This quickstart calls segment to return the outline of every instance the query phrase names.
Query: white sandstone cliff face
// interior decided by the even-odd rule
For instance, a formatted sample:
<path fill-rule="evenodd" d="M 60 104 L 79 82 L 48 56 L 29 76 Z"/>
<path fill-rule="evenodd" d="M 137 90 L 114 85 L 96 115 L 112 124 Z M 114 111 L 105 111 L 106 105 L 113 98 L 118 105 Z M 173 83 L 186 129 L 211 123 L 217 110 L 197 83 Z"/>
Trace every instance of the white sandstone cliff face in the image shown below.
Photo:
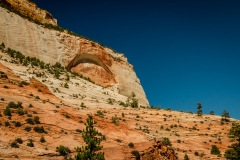
<path fill-rule="evenodd" d="M 8 47 L 21 52 L 27 56 L 35 57 L 47 63 L 53 64 L 59 62 L 73 71 L 83 75 L 86 77 L 90 77 L 94 82 L 103 86 L 113 88 L 121 94 L 129 97 L 133 91 L 140 102 L 139 103 L 145 106 L 149 105 L 148 101 L 139 80 L 136 75 L 131 64 L 129 64 L 123 54 L 114 53 L 110 48 L 105 48 L 94 42 L 78 37 L 46 28 L 31 22 L 23 18 L 0 7 L 0 43 L 4 43 Z"/>
<path fill-rule="evenodd" d="M 22 14 L 31 17 L 31 18 L 40 22 L 44 24 L 45 23 L 55 25 L 57 25 L 57 21 L 50 13 L 45 10 L 38 8 L 36 4 L 31 2 L 28 0 L 3 0 L 6 1 L 10 4 L 11 4 L 12 8 L 19 11 Z"/>

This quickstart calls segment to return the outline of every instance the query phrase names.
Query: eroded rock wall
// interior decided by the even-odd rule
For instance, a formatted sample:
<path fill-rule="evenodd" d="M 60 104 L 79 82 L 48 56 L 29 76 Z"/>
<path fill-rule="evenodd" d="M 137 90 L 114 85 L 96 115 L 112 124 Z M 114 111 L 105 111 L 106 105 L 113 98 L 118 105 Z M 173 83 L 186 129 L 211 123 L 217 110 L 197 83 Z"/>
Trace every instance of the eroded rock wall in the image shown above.
<path fill-rule="evenodd" d="M 8 47 L 21 52 L 27 56 L 35 57 L 47 63 L 53 64 L 59 62 L 73 71 L 90 78 L 96 83 L 101 85 L 104 87 L 109 87 L 113 88 L 122 95 L 129 96 L 134 92 L 140 103 L 142 105 L 148 106 L 149 104 L 143 89 L 138 78 L 135 73 L 132 65 L 128 63 L 127 58 L 122 54 L 117 53 L 110 49 L 102 46 L 97 43 L 90 41 L 86 39 L 70 35 L 66 33 L 48 29 L 27 20 L 5 9 L 0 7 L 0 43 L 4 43 Z M 9 2 L 13 1 L 17 2 L 17 0 L 8 0 Z M 21 0 L 22 2 L 27 1 L 28 0 Z"/>
<path fill-rule="evenodd" d="M 17 10 L 22 14 L 26 16 L 30 17 L 34 20 L 36 20 L 43 24 L 47 23 L 48 24 L 57 25 L 57 19 L 54 18 L 48 11 L 38 8 L 36 4 L 31 2 L 32 1 L 26 0 L 3 0 L 1 1 L 6 1 L 10 4 L 13 9 Z"/>

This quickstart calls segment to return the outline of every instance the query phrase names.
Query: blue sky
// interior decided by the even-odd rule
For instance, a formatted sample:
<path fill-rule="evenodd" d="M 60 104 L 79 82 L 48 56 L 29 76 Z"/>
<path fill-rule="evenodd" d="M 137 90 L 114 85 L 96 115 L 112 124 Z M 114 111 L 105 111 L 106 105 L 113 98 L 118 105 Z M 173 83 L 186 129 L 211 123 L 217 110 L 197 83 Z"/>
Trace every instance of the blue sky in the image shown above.
<path fill-rule="evenodd" d="M 169 107 L 174 110 L 180 110 L 196 112 L 197 108 L 196 102 L 201 102 L 203 106 L 203 113 L 208 113 L 212 110 L 219 116 L 225 108 L 229 112 L 231 117 L 240 119 L 240 8 L 240 0 L 234 0 L 156 0 L 149 1 L 139 0 L 101 0 L 91 0 L 85 1 L 81 0 L 61 1 L 53 0 L 49 1 L 39 0 L 35 0 L 36 4 L 41 8 L 48 10 L 57 19 L 60 26 L 97 41 L 116 50 L 121 53 L 125 54 L 131 64 L 133 64 L 136 72 L 146 93 L 148 99 L 151 105 L 165 108 Z"/>

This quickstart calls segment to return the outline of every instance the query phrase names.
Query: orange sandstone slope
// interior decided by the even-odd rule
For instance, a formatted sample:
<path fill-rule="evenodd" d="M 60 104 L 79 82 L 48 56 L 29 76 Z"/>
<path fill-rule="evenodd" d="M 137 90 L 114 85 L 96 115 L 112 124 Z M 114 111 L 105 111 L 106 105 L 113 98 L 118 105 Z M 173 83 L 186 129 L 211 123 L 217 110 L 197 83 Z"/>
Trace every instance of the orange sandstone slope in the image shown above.
<path fill-rule="evenodd" d="M 94 115 L 94 119 L 98 122 L 96 127 L 100 132 L 106 136 L 106 140 L 102 142 L 103 148 L 106 159 L 131 159 L 132 155 L 129 152 L 134 149 L 146 154 L 143 156 L 153 157 L 157 155 L 151 155 L 154 150 L 155 154 L 174 158 L 174 152 L 167 148 L 159 142 L 155 144 L 151 136 L 134 128 L 131 119 L 136 116 L 128 113 L 132 110 L 125 109 L 125 110 L 117 105 L 105 107 L 102 105 L 92 104 L 87 101 L 83 101 L 87 107 L 75 107 L 70 103 L 58 98 L 48 90 L 48 87 L 34 78 L 30 80 L 29 84 L 23 82 L 23 80 L 8 68 L 1 63 L 0 64 L 1 73 L 0 82 L 0 99 L 1 97 L 0 106 L 1 114 L 0 121 L 1 125 L 0 134 L 0 144 L 1 146 L 0 157 L 8 159 L 19 157 L 21 159 L 60 159 L 64 158 L 55 151 L 57 146 L 63 145 L 69 147 L 73 156 L 75 153 L 74 147 L 85 145 L 79 131 L 85 128 L 84 122 L 88 114 L 95 114 L 98 110 L 102 110 L 105 115 L 101 118 Z M 12 116 L 4 116 L 3 111 L 10 102 L 21 102 L 23 107 L 24 114 L 20 115 L 18 109 L 12 109 Z M 16 138 L 21 138 L 23 143 L 19 144 L 19 148 L 12 148 L 11 144 Z M 26 120 L 37 116 L 39 117 L 40 123 L 38 124 L 30 124 Z M 38 126 L 39 127 L 43 127 L 46 133 L 38 133 L 33 128 Z M 117 115 L 119 118 L 117 124 L 112 124 L 111 117 Z M 34 147 L 27 146 L 29 139 L 33 139 Z M 133 142 L 136 146 L 132 149 L 128 147 L 128 142 Z M 166 150 L 160 154 L 157 149 L 162 147 Z M 40 142 L 40 137 L 44 137 L 47 142 L 43 143 Z M 127 117 L 120 118 L 122 116 L 118 113 L 121 112 Z M 28 126 L 32 129 L 29 131 L 25 130 Z M 5 124 L 9 122 L 9 126 Z"/>
<path fill-rule="evenodd" d="M 216 145 L 223 154 L 227 147 L 231 142 L 227 134 L 231 126 L 230 122 L 223 125 L 220 122 L 221 117 L 212 115 L 204 115 L 200 118 L 195 114 L 173 111 L 151 109 L 143 108 L 135 109 L 121 106 L 116 103 L 110 104 L 106 101 L 102 101 L 97 97 L 98 102 L 91 99 L 78 97 L 68 99 L 67 94 L 71 97 L 70 93 L 63 90 L 63 87 L 59 87 L 61 93 L 51 92 L 52 88 L 47 88 L 48 83 L 37 77 L 33 79 L 27 80 L 24 74 L 27 69 L 22 68 L 17 64 L 12 63 L 11 59 L 3 54 L 1 54 L 0 67 L 1 72 L 0 85 L 0 107 L 1 115 L 0 120 L 1 124 L 0 133 L 0 158 L 9 159 L 17 157 L 21 159 L 63 159 L 56 150 L 56 147 L 63 145 L 69 147 L 71 151 L 70 156 L 74 157 L 76 153 L 74 147 L 85 145 L 80 133 L 85 127 L 84 123 L 88 113 L 92 114 L 97 122 L 96 128 L 107 138 L 102 142 L 105 158 L 110 160 L 131 159 L 135 159 L 130 151 L 137 150 L 141 155 L 141 159 L 176 159 L 175 153 L 179 159 L 183 159 L 185 153 L 192 159 L 201 159 L 193 154 L 196 152 L 203 155 L 202 159 L 225 159 L 210 154 L 211 146 Z M 16 102 L 22 102 L 24 114 L 19 116 L 17 109 L 12 109 L 12 116 L 10 118 L 2 113 L 10 101 Z M 163 137 L 168 137 L 173 147 L 168 147 L 158 142 Z M 39 116 L 40 124 L 29 124 L 26 119 L 35 117 Z M 11 143 L 17 138 L 21 138 L 23 143 L 19 144 L 19 148 L 12 148 Z M 48 133 L 38 133 L 33 129 L 38 126 L 43 128 Z M 33 139 L 34 147 L 27 146 L 29 139 Z M 71 77 L 69 84 L 70 86 L 68 89 L 77 88 L 70 85 L 70 83 L 75 79 Z M 134 145 L 134 148 L 129 148 L 128 145 L 131 141 Z M 112 117 L 117 117 L 117 122 L 113 124 Z M 45 143 L 40 142 L 40 137 L 44 137 Z M 83 84 L 89 87 L 91 87 L 86 80 Z M 31 127 L 30 132 L 26 131 L 26 127 Z M 97 116 L 100 110 L 103 116 Z M 21 68 L 21 72 L 15 68 Z M 10 125 L 5 125 L 8 121 Z M 110 95 L 102 94 L 107 97 Z M 83 101 L 84 105 L 80 105 Z M 236 121 L 232 118 L 231 121 Z M 23 81 L 28 83 L 21 83 Z"/>

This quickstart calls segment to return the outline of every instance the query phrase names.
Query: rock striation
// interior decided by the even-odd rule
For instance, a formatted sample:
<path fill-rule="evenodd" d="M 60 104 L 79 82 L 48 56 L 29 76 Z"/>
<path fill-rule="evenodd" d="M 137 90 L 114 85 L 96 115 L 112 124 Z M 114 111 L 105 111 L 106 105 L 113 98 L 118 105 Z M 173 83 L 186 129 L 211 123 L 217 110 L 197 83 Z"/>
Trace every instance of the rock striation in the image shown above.
<path fill-rule="evenodd" d="M 62 32 L 47 28 L 44 26 L 29 21 L 29 20 L 9 11 L 4 8 L 0 7 L 0 42 L 13 49 L 24 53 L 26 56 L 35 57 L 47 63 L 53 64 L 59 62 L 70 70 L 89 78 L 96 83 L 104 87 L 109 88 L 125 96 L 131 96 L 131 93 L 134 92 L 141 105 L 149 106 L 149 104 L 143 89 L 132 65 L 128 63 L 127 59 L 123 54 L 117 53 L 114 51 L 97 43 L 84 38 L 75 36 L 68 34 L 68 31 Z M 37 8 L 36 4 L 32 3 L 27 0 L 0 0 L 2 1 L 6 1 L 16 10 L 27 16 L 30 16 L 32 19 L 40 21 L 42 23 L 49 23 L 57 26 L 57 20 L 53 18 L 49 12 Z"/>

